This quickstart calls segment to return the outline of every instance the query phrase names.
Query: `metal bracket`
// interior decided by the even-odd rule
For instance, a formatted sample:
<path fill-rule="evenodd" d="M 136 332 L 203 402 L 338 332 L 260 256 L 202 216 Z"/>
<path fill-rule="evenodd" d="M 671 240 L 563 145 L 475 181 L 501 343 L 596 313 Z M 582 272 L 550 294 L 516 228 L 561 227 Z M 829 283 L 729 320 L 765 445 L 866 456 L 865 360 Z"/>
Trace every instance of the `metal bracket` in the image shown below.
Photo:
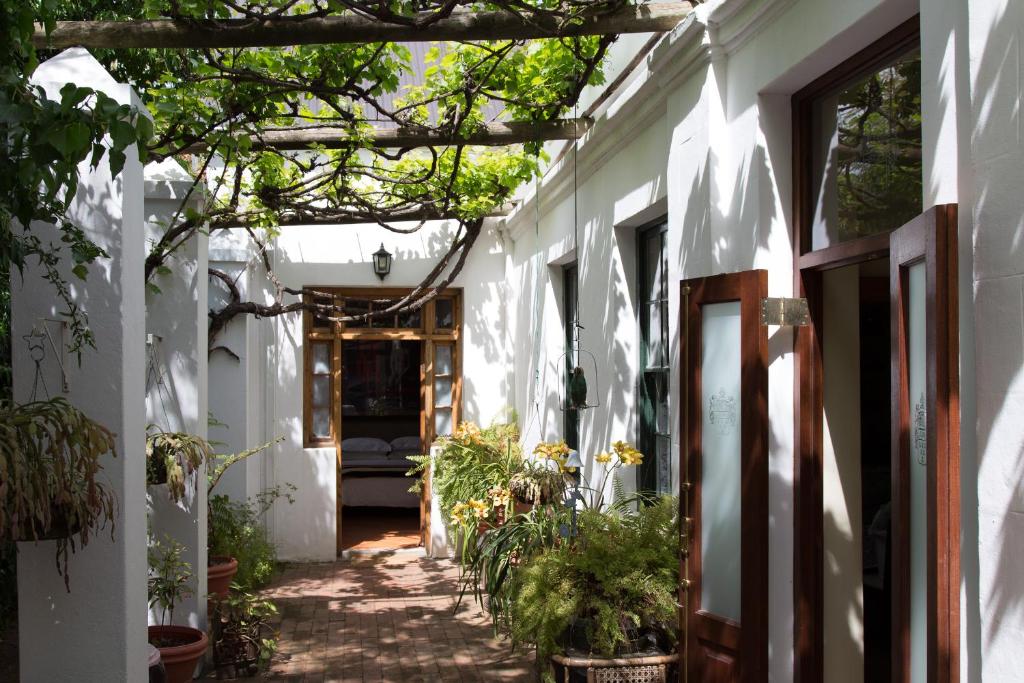
<path fill-rule="evenodd" d="M 810 324 L 810 317 L 809 306 L 806 298 L 766 298 L 761 300 L 761 325 L 788 326 L 806 326 Z"/>

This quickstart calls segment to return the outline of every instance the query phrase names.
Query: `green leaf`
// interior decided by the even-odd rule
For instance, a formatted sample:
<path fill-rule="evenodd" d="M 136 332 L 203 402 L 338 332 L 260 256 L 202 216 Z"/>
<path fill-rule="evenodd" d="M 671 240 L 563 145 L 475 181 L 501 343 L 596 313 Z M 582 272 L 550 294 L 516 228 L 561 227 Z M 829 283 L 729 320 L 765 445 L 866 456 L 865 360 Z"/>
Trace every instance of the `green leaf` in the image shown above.
<path fill-rule="evenodd" d="M 78 264 L 72 269 L 72 273 L 76 276 L 83 281 L 87 279 L 88 272 L 87 267 L 83 264 Z"/>

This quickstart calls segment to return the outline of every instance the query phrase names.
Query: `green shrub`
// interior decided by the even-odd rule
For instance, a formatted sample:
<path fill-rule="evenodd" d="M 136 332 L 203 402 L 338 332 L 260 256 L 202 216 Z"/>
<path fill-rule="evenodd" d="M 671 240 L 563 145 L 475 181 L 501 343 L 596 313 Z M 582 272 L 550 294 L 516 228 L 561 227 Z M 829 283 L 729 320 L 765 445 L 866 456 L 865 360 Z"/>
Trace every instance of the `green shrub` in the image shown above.
<path fill-rule="evenodd" d="M 238 571 L 233 581 L 244 590 L 252 590 L 268 584 L 276 569 L 277 561 L 276 547 L 269 539 L 261 517 L 271 506 L 275 500 L 282 497 L 292 502 L 291 492 L 295 490 L 294 486 L 287 484 L 287 488 L 275 487 L 250 498 L 246 502 L 234 501 L 225 495 L 214 495 L 209 498 L 208 527 L 208 551 L 210 556 L 224 555 L 234 557 L 238 562 Z"/>
<path fill-rule="evenodd" d="M 609 657 L 629 641 L 628 632 L 634 629 L 650 629 L 667 641 L 674 642 L 676 637 L 678 569 L 678 523 L 676 498 L 664 497 L 649 505 L 641 505 L 637 511 L 628 513 L 622 505 L 606 512 L 589 509 L 580 512 L 577 537 L 573 542 L 559 543 L 527 559 L 515 574 L 514 585 L 507 589 L 512 597 L 510 625 L 515 642 L 534 644 L 542 661 L 561 650 L 566 632 L 574 622 L 589 623 L 588 638 L 594 653 Z"/>
<path fill-rule="evenodd" d="M 516 424 L 497 424 L 482 430 L 470 422 L 460 424 L 453 435 L 439 440 L 441 451 L 434 464 L 432 488 L 438 498 L 443 517 L 449 528 L 456 532 L 465 520 L 459 513 L 469 507 L 479 511 L 479 519 L 486 519 L 490 514 L 493 499 L 498 496 L 510 511 L 511 503 L 507 491 L 512 476 L 523 469 L 523 458 Z M 412 459 L 419 464 L 409 472 L 410 476 L 422 475 L 430 466 L 429 456 L 417 456 Z M 418 490 L 418 481 L 411 490 Z"/>

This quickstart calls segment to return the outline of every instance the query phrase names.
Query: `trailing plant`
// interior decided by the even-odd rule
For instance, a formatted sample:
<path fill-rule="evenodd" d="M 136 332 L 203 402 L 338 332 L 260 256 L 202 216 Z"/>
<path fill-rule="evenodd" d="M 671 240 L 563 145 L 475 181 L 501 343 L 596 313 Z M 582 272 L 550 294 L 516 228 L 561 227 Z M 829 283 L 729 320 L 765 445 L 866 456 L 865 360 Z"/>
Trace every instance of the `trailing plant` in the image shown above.
<path fill-rule="evenodd" d="M 0 399 L 0 542 L 15 540 L 36 540 L 49 536 L 57 536 L 57 569 L 64 576 L 66 588 L 70 590 L 67 571 L 68 549 L 74 552 L 77 546 L 86 546 L 93 532 L 104 527 L 109 521 L 113 538 L 116 501 L 114 493 L 97 478 L 101 470 L 100 458 L 108 453 L 116 457 L 114 434 L 89 418 L 62 397 L 19 405 Z"/>
<path fill-rule="evenodd" d="M 278 611 L 274 603 L 268 599 L 243 590 L 235 586 L 229 596 L 214 603 L 212 618 L 214 667 L 219 670 L 230 668 L 232 674 L 253 676 L 270 661 L 277 647 L 278 634 L 273 627 L 273 620 Z"/>
<path fill-rule="evenodd" d="M 167 484 L 169 497 L 176 502 L 181 501 L 185 495 L 185 483 L 187 478 L 193 477 L 197 471 L 211 456 L 211 447 L 205 439 L 186 433 L 161 431 L 152 425 L 147 429 L 146 450 L 147 485 Z"/>
<path fill-rule="evenodd" d="M 209 497 L 208 530 L 208 549 L 211 556 L 221 555 L 234 557 L 238 562 L 238 570 L 234 580 L 243 590 L 251 590 L 265 585 L 273 575 L 277 565 L 276 547 L 269 539 L 261 516 L 281 497 L 290 503 L 294 501 L 292 494 L 296 489 L 292 484 L 286 484 L 268 489 L 244 501 L 234 501 L 224 494 Z"/>
<path fill-rule="evenodd" d="M 604 512 L 588 508 L 580 513 L 578 536 L 572 542 L 558 543 L 526 560 L 508 591 L 511 596 L 510 629 L 515 642 L 535 645 L 542 662 L 563 649 L 568 630 L 574 625 L 583 626 L 593 652 L 601 656 L 611 656 L 631 640 L 630 632 L 648 629 L 669 644 L 676 640 L 678 568 L 678 548 L 674 542 L 678 537 L 677 499 L 664 496 L 631 512 L 625 501 Z"/>
<path fill-rule="evenodd" d="M 509 489 L 516 500 L 522 503 L 531 504 L 542 504 L 560 501 L 566 488 L 566 480 L 565 473 L 560 469 L 553 469 L 544 461 L 526 459 L 523 463 L 523 470 L 515 474 L 510 478 Z"/>
<path fill-rule="evenodd" d="M 195 594 L 191 585 L 193 578 L 190 564 L 182 559 L 184 548 L 180 543 L 166 535 L 164 541 L 152 540 L 148 550 L 149 573 L 148 584 L 148 600 L 150 608 L 159 607 L 161 615 L 159 624 L 164 625 L 173 623 L 173 612 L 179 602 Z"/>

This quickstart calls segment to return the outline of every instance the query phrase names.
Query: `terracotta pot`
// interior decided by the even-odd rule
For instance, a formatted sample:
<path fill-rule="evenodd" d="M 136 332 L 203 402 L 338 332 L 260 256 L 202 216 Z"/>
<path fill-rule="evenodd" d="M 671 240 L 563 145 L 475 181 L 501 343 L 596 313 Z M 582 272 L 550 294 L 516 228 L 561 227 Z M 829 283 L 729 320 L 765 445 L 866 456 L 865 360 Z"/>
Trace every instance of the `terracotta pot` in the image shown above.
<path fill-rule="evenodd" d="M 230 584 L 238 569 L 238 563 L 235 558 L 224 556 L 213 556 L 209 559 L 212 564 L 207 567 L 208 581 L 208 599 L 226 598 L 230 591 Z"/>
<path fill-rule="evenodd" d="M 203 631 L 185 626 L 169 625 L 171 626 L 148 626 L 148 639 L 159 649 L 162 662 L 165 668 L 167 683 L 186 683 L 192 680 L 196 665 L 205 653 L 208 643 L 207 635 Z M 168 640 L 182 643 L 163 647 L 160 645 Z"/>

